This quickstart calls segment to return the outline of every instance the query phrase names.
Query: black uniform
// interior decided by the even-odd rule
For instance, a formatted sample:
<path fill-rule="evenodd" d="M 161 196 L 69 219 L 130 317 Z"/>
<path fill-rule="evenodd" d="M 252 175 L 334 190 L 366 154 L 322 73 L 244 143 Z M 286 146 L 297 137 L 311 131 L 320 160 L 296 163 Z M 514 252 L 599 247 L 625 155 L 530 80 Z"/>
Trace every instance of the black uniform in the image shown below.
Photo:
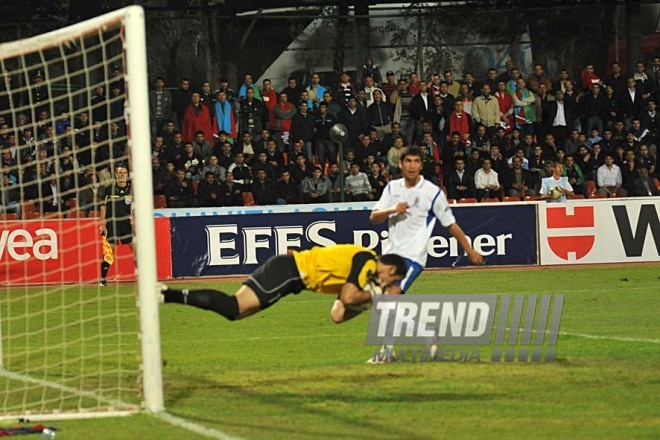
<path fill-rule="evenodd" d="M 106 219 L 107 239 L 110 244 L 128 244 L 132 243 L 131 208 L 132 198 L 130 181 L 125 186 L 120 188 L 116 183 L 106 188 L 104 196 L 104 204 L 106 207 Z"/>

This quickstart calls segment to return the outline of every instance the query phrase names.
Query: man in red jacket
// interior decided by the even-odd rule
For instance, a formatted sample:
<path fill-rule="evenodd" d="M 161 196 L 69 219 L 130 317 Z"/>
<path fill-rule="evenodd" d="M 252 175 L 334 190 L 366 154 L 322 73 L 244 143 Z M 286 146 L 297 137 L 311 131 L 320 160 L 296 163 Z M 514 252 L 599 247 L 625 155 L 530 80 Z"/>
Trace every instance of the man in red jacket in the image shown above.
<path fill-rule="evenodd" d="M 192 92 L 191 102 L 188 106 L 184 115 L 182 129 L 183 140 L 187 142 L 194 140 L 196 131 L 203 131 L 205 135 L 205 139 L 209 140 L 209 142 L 214 143 L 213 134 L 213 130 L 209 113 L 208 107 L 201 102 L 201 95 L 198 91 Z"/>

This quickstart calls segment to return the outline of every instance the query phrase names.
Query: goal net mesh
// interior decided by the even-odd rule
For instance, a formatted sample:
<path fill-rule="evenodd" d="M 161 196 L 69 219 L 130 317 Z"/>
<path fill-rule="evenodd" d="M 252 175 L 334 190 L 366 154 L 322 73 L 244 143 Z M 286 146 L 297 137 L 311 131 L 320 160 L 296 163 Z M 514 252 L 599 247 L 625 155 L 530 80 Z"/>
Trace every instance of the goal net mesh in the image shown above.
<path fill-rule="evenodd" d="M 130 127 L 127 119 L 132 87 L 147 87 L 129 80 L 127 53 L 130 48 L 122 15 L 110 15 L 52 33 L 0 46 L 0 144 L 2 159 L 2 181 L 0 187 L 0 320 L 1 326 L 0 367 L 0 418 L 37 414 L 88 414 L 139 409 L 141 401 L 141 361 L 135 266 L 130 246 L 118 245 L 111 256 L 100 232 L 100 212 L 106 189 L 115 185 L 115 172 L 120 167 L 128 167 L 130 177 L 139 172 L 132 167 Z M 106 288 L 99 285 L 102 259 L 112 260 Z"/>

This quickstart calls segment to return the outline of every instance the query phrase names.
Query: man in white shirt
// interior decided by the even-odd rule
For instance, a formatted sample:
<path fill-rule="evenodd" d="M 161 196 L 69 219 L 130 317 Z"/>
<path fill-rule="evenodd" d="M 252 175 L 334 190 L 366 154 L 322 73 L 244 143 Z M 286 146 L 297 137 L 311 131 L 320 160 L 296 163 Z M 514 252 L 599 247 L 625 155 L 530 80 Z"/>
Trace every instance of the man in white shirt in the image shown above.
<path fill-rule="evenodd" d="M 491 161 L 489 158 L 485 158 L 482 165 L 482 168 L 475 173 L 475 184 L 478 202 L 479 201 L 484 198 L 496 197 L 501 200 L 500 185 L 497 172 L 491 169 Z"/>
<path fill-rule="evenodd" d="M 628 194 L 626 189 L 622 188 L 622 175 L 621 170 L 614 162 L 614 157 L 610 154 L 606 154 L 604 160 L 604 164 L 597 169 L 597 178 L 596 182 L 598 187 L 598 193 L 607 197 L 615 196 L 624 197 Z"/>
<path fill-rule="evenodd" d="M 370 221 L 375 224 L 380 224 L 387 220 L 389 233 L 388 242 L 383 252 L 397 254 L 405 258 L 408 265 L 407 274 L 401 282 L 389 289 L 387 293 L 405 293 L 425 267 L 428 255 L 427 246 L 437 218 L 465 251 L 470 262 L 476 265 L 482 264 L 483 257 L 473 249 L 464 233 L 456 221 L 444 193 L 435 185 L 421 176 L 422 166 L 421 150 L 417 147 L 409 147 L 402 152 L 400 162 L 403 178 L 391 181 L 384 190 L 381 197 L 372 210 Z"/>
<path fill-rule="evenodd" d="M 547 202 L 559 203 L 566 202 L 566 194 L 573 196 L 574 194 L 573 189 L 566 176 L 562 176 L 563 172 L 563 163 L 554 163 L 552 176 L 542 179 L 540 194 L 542 198 L 546 199 Z M 552 189 L 558 189 L 561 195 L 557 198 L 553 198 L 552 193 Z"/>

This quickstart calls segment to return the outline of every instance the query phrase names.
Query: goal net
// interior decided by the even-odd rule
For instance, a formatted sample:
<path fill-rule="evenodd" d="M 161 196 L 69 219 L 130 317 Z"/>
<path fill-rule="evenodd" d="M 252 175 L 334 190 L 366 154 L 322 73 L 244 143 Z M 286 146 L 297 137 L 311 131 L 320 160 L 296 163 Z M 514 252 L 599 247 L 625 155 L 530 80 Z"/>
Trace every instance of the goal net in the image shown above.
<path fill-rule="evenodd" d="M 144 19 L 142 7 L 134 6 L 40 36 L 0 45 L 0 150 L 3 170 L 0 185 L 0 418 L 26 416 L 33 419 L 95 417 L 139 410 L 159 411 L 163 410 L 156 275 Z M 105 260 L 107 286 L 100 285 Z M 107 241 L 100 232 L 105 223 Z"/>

